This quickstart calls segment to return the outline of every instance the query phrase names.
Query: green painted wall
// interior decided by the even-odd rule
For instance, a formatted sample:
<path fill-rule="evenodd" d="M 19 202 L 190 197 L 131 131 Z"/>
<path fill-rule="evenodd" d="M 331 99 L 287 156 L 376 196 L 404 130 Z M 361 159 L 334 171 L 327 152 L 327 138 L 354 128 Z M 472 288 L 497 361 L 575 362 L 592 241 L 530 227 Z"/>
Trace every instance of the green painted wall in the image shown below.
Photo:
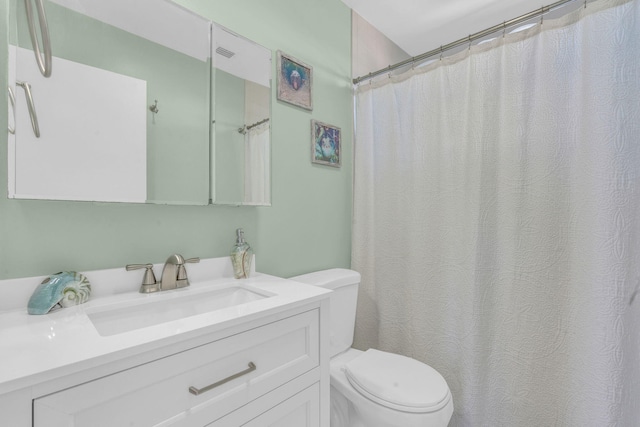
<path fill-rule="evenodd" d="M 63 269 L 84 270 L 119 267 L 131 262 L 163 262 L 169 254 L 176 252 L 186 256 L 214 257 L 227 255 L 233 243 L 235 227 L 245 227 L 245 235 L 256 251 L 258 270 L 275 275 L 288 276 L 318 269 L 350 266 L 352 155 L 352 115 L 350 10 L 339 0 L 215 0 L 180 0 L 179 3 L 275 51 L 279 49 L 312 66 L 314 70 L 314 110 L 309 112 L 273 99 L 272 122 L 272 207 L 170 206 L 15 200 L 0 197 L 0 279 L 49 274 Z M 344 134 L 343 166 L 339 169 L 310 164 L 310 122 L 312 118 L 341 127 Z M 6 86 L 8 8 L 6 0 L 0 3 L 0 65 L 0 82 Z M 6 195 L 7 179 L 6 132 L 0 132 L 0 191 Z M 7 129 L 7 102 L 0 104 L 0 128 Z"/>

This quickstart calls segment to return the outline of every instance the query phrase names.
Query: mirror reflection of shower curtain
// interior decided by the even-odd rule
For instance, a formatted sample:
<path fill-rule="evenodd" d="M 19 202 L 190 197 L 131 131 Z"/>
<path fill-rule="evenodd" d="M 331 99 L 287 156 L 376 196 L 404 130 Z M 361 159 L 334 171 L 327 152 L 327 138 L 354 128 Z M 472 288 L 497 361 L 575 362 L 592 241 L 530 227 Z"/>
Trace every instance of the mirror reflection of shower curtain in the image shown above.
<path fill-rule="evenodd" d="M 270 203 L 270 164 L 269 160 L 270 146 L 270 128 L 269 123 L 265 123 L 247 130 L 245 137 L 245 177 L 244 200 L 246 204 L 267 205 Z"/>

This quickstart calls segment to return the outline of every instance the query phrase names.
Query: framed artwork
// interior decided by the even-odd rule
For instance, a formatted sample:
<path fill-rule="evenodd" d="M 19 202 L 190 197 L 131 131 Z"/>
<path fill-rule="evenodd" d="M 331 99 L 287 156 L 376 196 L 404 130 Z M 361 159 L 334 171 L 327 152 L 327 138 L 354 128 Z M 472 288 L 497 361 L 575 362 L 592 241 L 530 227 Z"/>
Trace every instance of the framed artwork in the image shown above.
<path fill-rule="evenodd" d="M 312 111 L 312 93 L 313 71 L 312 67 L 280 51 L 277 51 L 277 76 L 276 80 L 277 84 L 277 99 Z"/>
<path fill-rule="evenodd" d="M 324 123 L 315 120 L 311 120 L 312 142 L 311 140 L 312 162 L 314 163 L 337 167 L 341 167 L 341 129 L 337 127 Z"/>

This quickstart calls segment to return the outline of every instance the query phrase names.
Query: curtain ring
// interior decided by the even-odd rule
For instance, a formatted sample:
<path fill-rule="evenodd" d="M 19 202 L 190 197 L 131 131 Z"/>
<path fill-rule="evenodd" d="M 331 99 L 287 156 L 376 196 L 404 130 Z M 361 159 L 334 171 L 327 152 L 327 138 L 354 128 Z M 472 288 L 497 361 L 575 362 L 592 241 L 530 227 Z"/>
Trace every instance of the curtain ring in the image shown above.
<path fill-rule="evenodd" d="M 505 38 L 506 34 L 506 21 L 503 21 L 503 38 Z"/>
<path fill-rule="evenodd" d="M 540 16 L 541 16 L 540 25 L 543 25 L 544 15 L 544 7 L 545 6 L 541 7 L 541 11 Z"/>
<path fill-rule="evenodd" d="M 440 61 L 441 61 L 443 57 L 443 47 L 441 44 L 440 49 L 440 59 L 439 57 Z"/>
<path fill-rule="evenodd" d="M 472 42 L 471 35 L 469 35 L 468 38 L 469 43 L 468 48 L 469 52 L 470 51 Z"/>

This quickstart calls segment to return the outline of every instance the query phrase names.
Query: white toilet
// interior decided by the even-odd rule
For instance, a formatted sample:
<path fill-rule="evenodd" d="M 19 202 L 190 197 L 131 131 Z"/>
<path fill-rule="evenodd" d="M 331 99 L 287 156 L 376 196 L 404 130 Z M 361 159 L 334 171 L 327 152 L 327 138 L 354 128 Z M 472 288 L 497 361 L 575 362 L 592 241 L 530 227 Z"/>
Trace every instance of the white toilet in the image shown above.
<path fill-rule="evenodd" d="M 352 348 L 358 288 L 361 274 L 347 269 L 333 269 L 292 277 L 292 280 L 323 287 L 335 291 L 330 295 L 331 411 L 331 427 L 447 427 L 453 412 L 453 400 L 446 381 L 436 370 L 417 360 L 396 354 L 371 349 L 364 352 Z"/>

